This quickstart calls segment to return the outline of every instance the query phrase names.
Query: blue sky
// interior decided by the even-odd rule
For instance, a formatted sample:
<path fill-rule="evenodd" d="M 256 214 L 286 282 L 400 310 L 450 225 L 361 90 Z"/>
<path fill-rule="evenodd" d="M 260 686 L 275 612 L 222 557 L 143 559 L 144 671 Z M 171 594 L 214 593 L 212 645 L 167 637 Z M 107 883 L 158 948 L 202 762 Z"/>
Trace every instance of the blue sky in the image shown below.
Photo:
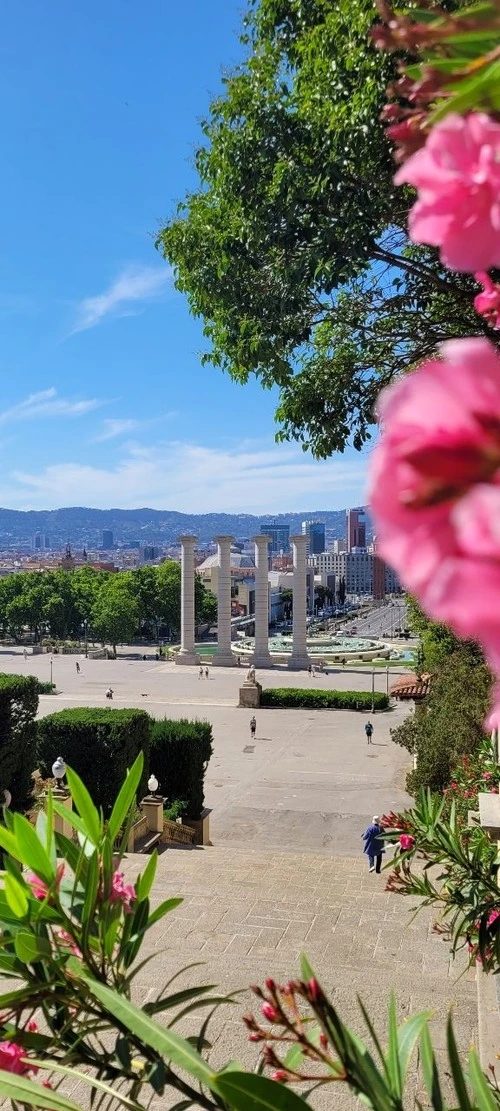
<path fill-rule="evenodd" d="M 173 290 L 167 266 L 154 249 L 155 231 L 195 181 L 191 156 L 200 135 L 199 122 L 220 85 L 221 69 L 238 61 L 241 5 L 235 0 L 186 0 L 178 5 L 164 0 L 109 0 L 80 3 L 3 0 L 0 46 L 0 97 L 3 104 L 0 265 L 0 316 L 3 395 L 0 404 L 0 506 L 16 508 L 51 508 L 64 505 L 147 506 L 193 512 L 245 510 L 259 512 L 342 507 L 362 501 L 365 463 L 355 452 L 318 464 L 297 446 L 274 444 L 274 397 L 253 382 L 242 388 L 215 369 L 201 367 L 199 354 L 205 348 L 200 323 L 190 318 L 184 298 Z"/>

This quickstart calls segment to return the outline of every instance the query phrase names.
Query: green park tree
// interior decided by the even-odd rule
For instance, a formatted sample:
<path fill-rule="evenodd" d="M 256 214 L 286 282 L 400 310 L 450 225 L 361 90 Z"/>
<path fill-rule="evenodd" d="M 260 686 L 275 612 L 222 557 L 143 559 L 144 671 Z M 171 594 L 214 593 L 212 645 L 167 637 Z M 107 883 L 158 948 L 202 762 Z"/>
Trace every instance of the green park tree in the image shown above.
<path fill-rule="evenodd" d="M 177 288 L 186 294 L 192 313 L 203 320 L 208 347 L 203 358 L 242 383 L 255 374 L 265 387 L 279 386 L 278 439 L 295 439 L 322 458 L 352 442 L 359 449 L 370 436 L 375 399 L 381 386 L 434 352 L 438 343 L 459 334 L 493 333 L 471 306 L 471 279 L 442 270 L 434 250 L 409 246 L 406 228 L 410 192 L 394 189 L 392 155 L 379 118 L 387 82 L 395 73 L 395 59 L 377 52 L 368 35 L 376 15 L 372 0 L 249 0 L 242 39 L 248 59 L 224 78 L 224 92 L 211 104 L 195 159 L 199 182 L 158 235 L 157 246 L 174 268 Z"/>
<path fill-rule="evenodd" d="M 111 574 L 102 581 L 94 606 L 92 617 L 93 628 L 97 637 L 104 643 L 110 643 L 115 654 L 118 643 L 126 643 L 134 636 L 137 626 L 139 615 L 139 606 L 137 590 L 133 580 L 133 571 L 117 575 Z"/>

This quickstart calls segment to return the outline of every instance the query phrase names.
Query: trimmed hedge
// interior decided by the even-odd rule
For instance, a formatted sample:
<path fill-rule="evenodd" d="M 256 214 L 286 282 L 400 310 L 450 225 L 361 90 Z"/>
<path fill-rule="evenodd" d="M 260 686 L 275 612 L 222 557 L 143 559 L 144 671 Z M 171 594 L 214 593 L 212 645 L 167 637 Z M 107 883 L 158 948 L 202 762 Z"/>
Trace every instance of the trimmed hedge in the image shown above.
<path fill-rule="evenodd" d="M 25 810 L 29 806 L 31 798 L 31 775 L 36 766 L 36 723 L 35 719 L 38 708 L 38 680 L 32 676 L 22 676 L 7 674 L 0 674 L 0 790 L 3 798 L 3 790 L 8 789 L 12 796 L 12 810 Z"/>
<path fill-rule="evenodd" d="M 261 707 L 300 708 L 353 709 L 371 710 L 372 704 L 375 710 L 387 709 L 389 704 L 388 696 L 384 693 L 379 692 L 353 691 L 319 690 L 307 688 L 270 688 L 262 690 L 261 701 Z"/>
<path fill-rule="evenodd" d="M 51 695 L 56 693 L 56 685 L 48 681 L 42 681 L 37 679 L 37 690 L 38 694 Z"/>
<path fill-rule="evenodd" d="M 140 798 L 146 793 L 149 770 L 149 744 L 151 719 L 145 711 L 133 709 L 91 708 L 73 708 L 49 715 L 37 722 L 37 755 L 41 773 L 50 776 L 52 765 L 57 756 L 61 755 L 82 779 L 90 793 L 95 804 L 102 807 L 104 815 L 108 816 L 129 768 L 140 751 L 144 751 L 144 775 L 136 796 Z"/>
<path fill-rule="evenodd" d="M 185 805 L 180 812 L 182 817 L 197 819 L 201 816 L 204 803 L 204 778 L 207 764 L 213 751 L 212 725 L 207 721 L 182 719 L 178 720 L 165 719 L 152 721 L 150 745 L 150 760 L 151 772 L 157 777 L 159 784 L 159 791 L 171 800 L 186 800 Z"/>

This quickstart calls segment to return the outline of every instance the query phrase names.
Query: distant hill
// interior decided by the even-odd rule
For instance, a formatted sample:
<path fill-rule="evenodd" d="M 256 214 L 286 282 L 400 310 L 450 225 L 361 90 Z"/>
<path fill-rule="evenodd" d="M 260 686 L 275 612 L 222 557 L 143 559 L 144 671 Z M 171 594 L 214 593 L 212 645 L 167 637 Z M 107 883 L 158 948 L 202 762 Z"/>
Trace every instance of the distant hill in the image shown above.
<path fill-rule="evenodd" d="M 300 531 L 302 520 L 315 519 L 324 522 L 332 537 L 345 536 L 345 510 L 321 510 L 261 515 L 217 513 L 201 514 L 185 514 L 174 511 L 143 508 L 127 510 L 119 509 L 104 510 L 82 507 L 68 507 L 54 510 L 40 511 L 19 511 L 0 508 L 0 548 L 10 547 L 17 542 L 30 540 L 37 531 L 48 535 L 52 546 L 63 545 L 68 539 L 73 546 L 85 545 L 94 547 L 101 545 L 103 528 L 112 530 L 115 544 L 137 541 L 141 543 L 173 543 L 182 532 L 195 533 L 203 544 L 218 534 L 231 534 L 238 538 L 249 537 L 260 530 L 261 523 L 276 521 L 290 525 L 291 531 Z M 371 536 L 371 526 L 368 531 Z"/>

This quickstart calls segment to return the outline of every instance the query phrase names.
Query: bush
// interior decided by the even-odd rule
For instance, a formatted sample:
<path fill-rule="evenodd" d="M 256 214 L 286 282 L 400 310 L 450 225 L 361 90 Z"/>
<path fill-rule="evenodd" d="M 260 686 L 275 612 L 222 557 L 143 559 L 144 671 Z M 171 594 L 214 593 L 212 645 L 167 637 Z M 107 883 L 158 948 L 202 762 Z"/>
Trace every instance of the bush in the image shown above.
<path fill-rule="evenodd" d="M 182 817 L 198 819 L 203 809 L 204 801 L 204 778 L 207 764 L 213 751 L 212 727 L 210 722 L 184 719 L 178 720 L 163 719 L 152 722 L 150 758 L 151 769 L 159 781 L 159 790 L 168 796 L 170 800 L 187 800 L 181 812 Z"/>
<path fill-rule="evenodd" d="M 144 752 L 144 771 L 137 797 L 141 797 L 146 793 L 149 770 L 149 742 L 151 719 L 145 711 L 133 709 L 89 708 L 76 708 L 64 710 L 41 719 L 37 724 L 37 755 L 42 774 L 51 774 L 52 765 L 57 756 L 61 755 L 83 780 L 97 806 L 101 806 L 105 816 L 109 815 L 120 786 L 139 752 Z"/>
<path fill-rule="evenodd" d="M 353 691 L 317 690 L 306 688 L 270 688 L 262 690 L 261 707 L 286 708 L 298 708 L 355 709 L 371 710 L 372 704 L 375 710 L 387 709 L 389 704 L 388 695 L 379 692 Z"/>
<path fill-rule="evenodd" d="M 37 689 L 38 694 L 50 695 L 56 693 L 56 685 L 48 681 L 43 681 L 36 679 Z"/>
<path fill-rule="evenodd" d="M 38 680 L 32 676 L 19 676 L 7 674 L 0 674 L 0 792 L 8 788 L 12 797 L 12 809 L 24 810 L 29 806 L 31 793 L 31 776 L 36 764 L 36 724 L 35 719 L 38 708 Z"/>

